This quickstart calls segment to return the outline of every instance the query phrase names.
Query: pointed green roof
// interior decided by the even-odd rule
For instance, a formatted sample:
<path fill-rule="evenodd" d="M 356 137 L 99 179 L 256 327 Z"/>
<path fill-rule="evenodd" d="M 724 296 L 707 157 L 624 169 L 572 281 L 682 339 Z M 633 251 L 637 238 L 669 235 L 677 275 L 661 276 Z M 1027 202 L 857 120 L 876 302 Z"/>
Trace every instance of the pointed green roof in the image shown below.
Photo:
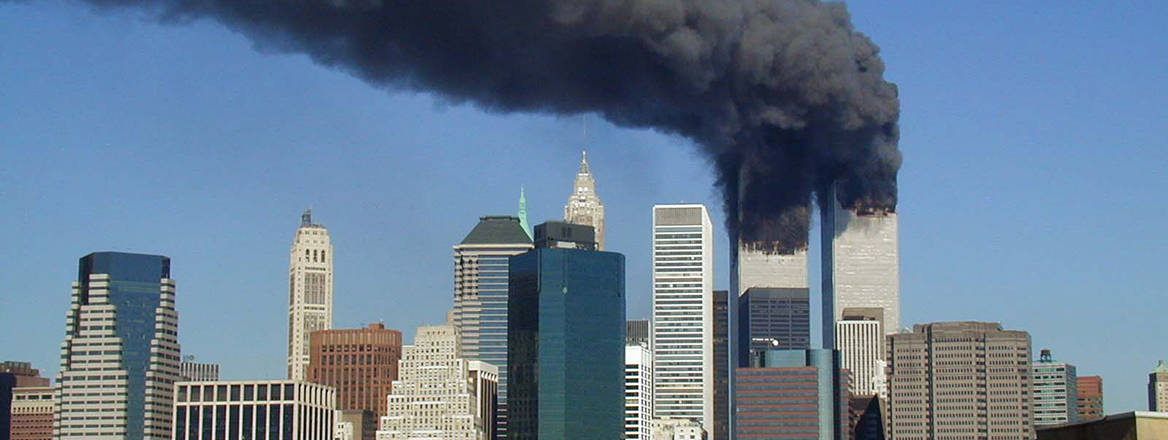
<path fill-rule="evenodd" d="M 525 192 L 523 186 L 521 186 L 521 192 L 519 200 L 519 204 L 518 217 L 521 227 L 527 235 L 529 239 L 533 239 L 532 229 L 528 220 L 527 214 Z"/>
<path fill-rule="evenodd" d="M 1160 360 L 1157 367 L 1153 370 L 1153 373 L 1168 373 L 1168 363 L 1164 360 Z"/>
<path fill-rule="evenodd" d="M 487 216 L 480 218 L 479 222 L 463 240 L 460 244 L 464 245 L 501 244 L 531 244 L 532 240 L 520 224 L 520 219 L 512 216 Z"/>

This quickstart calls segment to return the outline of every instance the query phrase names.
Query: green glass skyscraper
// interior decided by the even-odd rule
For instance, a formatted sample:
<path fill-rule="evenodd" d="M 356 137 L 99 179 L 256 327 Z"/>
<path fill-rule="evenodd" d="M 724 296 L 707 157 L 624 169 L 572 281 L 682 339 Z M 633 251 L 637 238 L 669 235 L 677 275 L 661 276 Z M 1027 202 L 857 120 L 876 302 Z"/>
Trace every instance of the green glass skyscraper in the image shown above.
<path fill-rule="evenodd" d="M 618 253 L 573 249 L 537 248 L 524 254 L 511 257 L 509 278 L 508 365 L 510 382 L 507 398 L 509 414 L 508 438 L 515 440 L 619 439 L 624 437 L 624 361 L 625 327 L 624 256 Z"/>

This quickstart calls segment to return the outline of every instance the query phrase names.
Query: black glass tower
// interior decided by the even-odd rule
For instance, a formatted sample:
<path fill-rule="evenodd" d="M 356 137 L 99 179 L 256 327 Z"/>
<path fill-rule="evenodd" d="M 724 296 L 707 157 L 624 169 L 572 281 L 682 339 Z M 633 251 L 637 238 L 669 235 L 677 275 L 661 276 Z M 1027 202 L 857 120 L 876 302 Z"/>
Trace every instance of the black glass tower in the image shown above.
<path fill-rule="evenodd" d="M 508 352 L 509 388 L 507 398 L 509 413 L 508 438 L 515 440 L 618 439 L 624 437 L 624 413 L 625 281 L 624 256 L 618 253 L 573 249 L 537 248 L 524 254 L 510 257 L 509 285 Z"/>

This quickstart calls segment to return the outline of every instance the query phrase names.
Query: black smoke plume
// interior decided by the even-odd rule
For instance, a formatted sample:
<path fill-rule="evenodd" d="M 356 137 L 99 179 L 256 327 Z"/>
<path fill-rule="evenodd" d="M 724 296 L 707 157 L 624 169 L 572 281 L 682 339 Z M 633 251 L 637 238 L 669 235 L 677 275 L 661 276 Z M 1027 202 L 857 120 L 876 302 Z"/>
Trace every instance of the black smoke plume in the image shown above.
<path fill-rule="evenodd" d="M 493 112 L 530 112 L 563 115 L 595 112 L 618 126 L 651 128 L 689 138 L 701 147 L 715 165 L 724 194 L 729 235 L 761 248 L 782 252 L 805 247 L 812 201 L 835 181 L 844 207 L 893 210 L 896 203 L 896 176 L 902 159 L 897 147 L 899 107 L 896 85 L 885 81 L 877 46 L 854 30 L 844 4 L 804 0 L 84 0 L 100 9 L 136 8 L 165 23 L 211 18 L 247 36 L 263 48 L 306 54 L 320 64 L 343 70 L 375 85 L 432 92 L 454 102 L 467 102 Z"/>

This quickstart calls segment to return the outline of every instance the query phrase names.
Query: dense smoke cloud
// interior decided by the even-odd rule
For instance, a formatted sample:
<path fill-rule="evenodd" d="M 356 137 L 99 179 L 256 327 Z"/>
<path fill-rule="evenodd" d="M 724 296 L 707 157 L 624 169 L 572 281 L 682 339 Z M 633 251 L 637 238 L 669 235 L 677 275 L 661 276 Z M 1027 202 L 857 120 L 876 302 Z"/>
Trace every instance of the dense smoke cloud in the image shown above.
<path fill-rule="evenodd" d="M 134 7 L 165 23 L 210 17 L 242 33 L 265 48 L 308 54 L 315 62 L 344 70 L 376 85 L 433 92 L 455 102 L 469 102 L 488 111 L 549 113 L 561 115 L 596 112 L 618 126 L 652 128 L 692 139 L 714 163 L 724 195 L 730 235 L 767 249 L 785 251 L 806 246 L 811 202 L 833 182 L 837 182 L 843 206 L 893 210 L 896 203 L 896 176 L 901 160 L 897 147 L 899 106 L 896 86 L 885 81 L 877 46 L 853 28 L 844 5 L 813 0 L 95 0 L 85 0 L 103 10 Z"/>

